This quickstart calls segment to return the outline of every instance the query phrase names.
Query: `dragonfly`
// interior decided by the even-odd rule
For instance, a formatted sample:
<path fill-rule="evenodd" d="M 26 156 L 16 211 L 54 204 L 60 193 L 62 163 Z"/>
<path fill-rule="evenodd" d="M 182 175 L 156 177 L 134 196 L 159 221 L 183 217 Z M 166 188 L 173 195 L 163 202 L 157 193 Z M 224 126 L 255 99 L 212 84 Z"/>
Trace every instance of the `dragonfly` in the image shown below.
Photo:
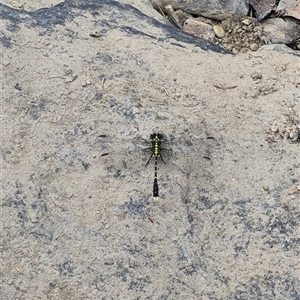
<path fill-rule="evenodd" d="M 118 175 L 123 171 L 120 169 L 137 169 L 141 166 L 147 167 L 151 161 L 154 161 L 154 174 L 152 190 L 153 200 L 156 201 L 159 199 L 158 167 L 159 161 L 164 165 L 170 164 L 174 164 L 184 173 L 188 173 L 192 165 L 193 165 L 192 144 L 186 139 L 179 145 L 167 139 L 165 134 L 156 132 L 150 134 L 149 138 L 145 139 L 138 137 L 128 144 L 123 140 L 119 140 L 104 134 L 98 135 L 104 152 L 100 156 L 100 158 L 107 158 L 111 166 L 116 166 Z M 176 159 L 178 158 L 182 161 L 181 165 L 176 163 Z M 204 158 L 210 160 L 209 156 L 205 154 Z M 123 158 L 119 160 L 120 153 Z"/>
<path fill-rule="evenodd" d="M 144 152 L 148 152 L 150 155 L 148 160 L 145 165 L 145 167 L 147 167 L 152 159 L 154 160 L 154 171 L 153 192 L 153 197 L 154 201 L 157 201 L 159 197 L 159 193 L 158 178 L 157 174 L 158 170 L 158 162 L 159 158 L 165 165 L 166 163 L 164 159 L 164 153 L 169 152 L 169 155 L 172 151 L 171 147 L 166 149 L 167 141 L 164 135 L 160 133 L 153 133 L 150 135 L 149 142 L 148 140 L 149 147 L 148 147 L 141 149 Z M 100 156 L 105 156 L 109 155 L 109 153 L 104 153 Z M 102 138 L 106 138 L 108 136 L 104 135 L 101 135 Z"/>

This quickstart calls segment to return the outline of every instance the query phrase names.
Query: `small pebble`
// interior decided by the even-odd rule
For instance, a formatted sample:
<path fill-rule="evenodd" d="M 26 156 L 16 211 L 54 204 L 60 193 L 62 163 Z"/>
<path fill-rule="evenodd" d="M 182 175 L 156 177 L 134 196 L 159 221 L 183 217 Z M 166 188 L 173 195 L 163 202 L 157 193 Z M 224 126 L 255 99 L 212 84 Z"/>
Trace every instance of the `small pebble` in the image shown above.
<path fill-rule="evenodd" d="M 92 81 L 91 83 L 91 80 L 87 79 L 82 85 L 82 87 L 87 87 L 85 86 L 91 85 Z"/>
<path fill-rule="evenodd" d="M 29 213 L 29 217 L 32 223 L 37 223 L 38 221 L 39 220 L 37 215 L 35 211 L 34 210 L 30 210 Z"/>
<path fill-rule="evenodd" d="M 222 38 L 225 36 L 225 32 L 222 26 L 218 25 L 215 25 L 213 28 L 214 32 L 217 37 Z"/>
<path fill-rule="evenodd" d="M 293 185 L 289 192 L 289 195 L 292 195 L 298 193 L 298 188 L 295 184 L 294 187 Z"/>
<path fill-rule="evenodd" d="M 259 48 L 258 44 L 254 43 L 253 42 L 250 46 L 250 49 L 253 51 L 257 51 Z"/>
<path fill-rule="evenodd" d="M 237 54 L 238 52 L 239 51 L 235 48 L 232 48 L 232 52 L 233 54 Z"/>
<path fill-rule="evenodd" d="M 267 186 L 263 186 L 263 190 L 265 191 L 269 191 L 269 187 Z"/>
<path fill-rule="evenodd" d="M 252 79 L 256 80 L 261 79 L 262 79 L 262 74 L 258 72 L 255 72 L 251 74 Z"/>
<path fill-rule="evenodd" d="M 272 125 L 271 128 L 272 132 L 276 133 L 277 131 L 278 133 L 278 127 L 276 125 Z"/>
<path fill-rule="evenodd" d="M 292 139 L 296 136 L 294 131 L 291 131 L 289 134 L 289 138 Z"/>
<path fill-rule="evenodd" d="M 243 24 L 248 26 L 249 24 L 250 26 L 251 22 L 249 19 L 246 19 L 242 20 L 242 22 Z"/>
<path fill-rule="evenodd" d="M 296 127 L 292 129 L 289 134 L 289 138 L 293 140 L 292 141 L 296 142 L 300 137 L 300 130 Z"/>
<path fill-rule="evenodd" d="M 95 32 L 91 32 L 89 35 L 89 36 L 94 37 L 99 37 L 102 35 L 97 31 L 93 31 Z"/>

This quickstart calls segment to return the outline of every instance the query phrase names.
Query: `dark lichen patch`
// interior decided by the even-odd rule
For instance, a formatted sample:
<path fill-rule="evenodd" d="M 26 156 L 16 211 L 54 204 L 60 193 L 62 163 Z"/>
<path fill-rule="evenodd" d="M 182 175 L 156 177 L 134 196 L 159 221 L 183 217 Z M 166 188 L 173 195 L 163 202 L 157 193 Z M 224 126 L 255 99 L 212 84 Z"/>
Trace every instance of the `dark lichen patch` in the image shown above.
<path fill-rule="evenodd" d="M 7 48 L 11 48 L 12 46 L 12 41 L 11 37 L 10 37 L 6 35 L 5 36 L 3 32 L 0 37 L 0 42 L 3 46 L 3 47 Z"/>
<path fill-rule="evenodd" d="M 54 237 L 53 234 L 52 229 L 48 228 L 48 229 L 43 226 L 38 229 L 30 232 L 29 233 L 37 239 L 40 243 L 44 244 L 48 244 L 52 242 Z"/>
<path fill-rule="evenodd" d="M 150 283 L 151 285 L 151 278 L 148 276 L 144 276 L 146 277 L 142 277 L 136 278 L 131 280 L 129 286 L 129 290 L 139 291 L 143 291 Z"/>
<path fill-rule="evenodd" d="M 73 264 L 74 265 L 73 261 L 69 260 L 59 265 L 58 264 L 58 268 L 60 276 L 72 276 L 74 272 L 74 268 Z"/>
<path fill-rule="evenodd" d="M 126 201 L 124 204 L 120 205 L 120 209 L 124 212 L 130 215 L 131 216 L 135 216 L 133 217 L 139 216 L 143 218 L 145 217 L 146 212 L 147 204 L 142 202 L 142 201 L 135 200 L 132 198 L 130 198 L 130 201 Z"/>
<path fill-rule="evenodd" d="M 74 12 L 71 7 L 66 3 L 68 2 L 62 2 L 50 8 L 43 8 L 33 12 L 29 12 L 28 14 L 32 19 L 33 20 L 35 25 L 41 27 L 47 28 L 51 28 L 56 26 L 59 25 L 63 26 L 66 25 L 66 22 L 70 22 L 74 19 L 76 14 Z"/>
<path fill-rule="evenodd" d="M 261 298 L 269 300 L 274 299 L 280 298 L 293 299 L 298 299 L 300 295 L 297 289 L 297 279 L 292 277 L 288 274 L 280 275 L 269 271 L 263 276 L 259 276 L 251 277 L 248 283 L 244 286 L 248 286 L 248 289 L 238 288 L 235 294 L 233 299 L 249 299 L 249 297 L 256 299 Z"/>

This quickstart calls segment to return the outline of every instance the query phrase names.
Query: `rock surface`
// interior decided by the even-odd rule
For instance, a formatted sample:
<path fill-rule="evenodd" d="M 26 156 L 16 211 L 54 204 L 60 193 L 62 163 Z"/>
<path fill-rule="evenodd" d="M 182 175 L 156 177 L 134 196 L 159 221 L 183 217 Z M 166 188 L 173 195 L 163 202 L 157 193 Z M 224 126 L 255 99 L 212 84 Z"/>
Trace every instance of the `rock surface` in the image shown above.
<path fill-rule="evenodd" d="M 213 40 L 214 36 L 214 34 L 213 27 L 210 25 L 201 21 L 192 19 L 187 19 L 184 23 L 183 27 L 183 31 L 204 39 L 209 40 Z"/>
<path fill-rule="evenodd" d="M 249 0 L 248 2 L 251 6 L 256 12 L 256 16 L 258 20 L 261 20 L 267 16 L 270 12 L 275 10 L 276 8 L 276 0 Z"/>
<path fill-rule="evenodd" d="M 190 14 L 194 15 L 201 16 L 220 21 L 233 16 L 241 17 L 247 15 L 249 8 L 246 0 L 238 1 L 228 1 L 212 0 L 208 1 L 186 0 L 151 0 L 154 7 L 159 7 L 163 9 L 165 6 L 170 5 L 172 6 L 174 10 L 182 10 Z"/>
<path fill-rule="evenodd" d="M 154 7 L 163 15 L 166 13 L 168 20 L 176 27 L 201 38 L 204 38 L 233 52 L 234 53 L 258 50 L 260 46 L 270 43 L 279 44 L 279 43 L 288 45 L 295 50 L 300 48 L 300 26 L 299 22 L 300 16 L 300 6 L 293 0 L 286 2 L 280 2 L 276 5 L 277 2 L 273 0 L 264 1 L 260 0 L 254 0 L 249 2 L 224 1 L 226 2 L 214 1 L 201 2 L 197 1 L 185 1 L 161 0 L 159 1 L 152 1 Z M 215 37 L 203 36 L 202 30 L 197 29 L 196 22 L 202 22 L 201 28 L 205 28 L 204 22 L 214 27 Z M 188 18 L 188 26 L 183 25 Z M 248 9 L 242 9 L 245 5 Z M 194 10 L 190 10 L 192 6 Z"/>
<path fill-rule="evenodd" d="M 277 44 L 290 44 L 295 43 L 299 38 L 300 40 L 300 26 L 299 22 L 292 18 L 286 18 L 282 19 L 282 18 L 269 19 L 262 21 L 262 28 L 264 37 L 267 39 L 268 43 Z"/>
<path fill-rule="evenodd" d="M 208 42 L 193 37 L 175 29 L 171 26 L 160 23 L 154 19 L 149 17 L 142 13 L 140 11 L 129 5 L 114 1 L 105 0 L 101 2 L 101 7 L 106 13 L 103 18 L 98 20 L 99 26 L 104 34 L 113 30 L 117 30 L 140 37 L 146 37 L 163 42 L 169 39 L 173 39 L 179 42 L 186 42 L 194 44 L 205 50 L 211 49 L 210 50 L 224 53 L 228 52 L 223 49 Z M 83 2 L 79 0 L 71 1 L 71 0 L 60 3 L 52 9 L 52 11 L 43 9 L 36 12 L 31 13 L 24 11 L 14 11 L 3 5 L 1 5 L 0 15 L 3 20 L 7 20 L 10 32 L 15 32 L 19 30 L 19 24 L 23 21 L 32 19 L 33 25 L 35 22 L 37 26 L 46 27 L 52 27 L 58 25 L 63 25 L 68 19 L 76 17 L 72 10 L 75 8 L 79 10 L 88 6 L 91 9 L 98 9 L 100 4 L 96 1 L 91 1 L 93 0 Z M 116 17 L 116 13 L 123 10 L 127 16 L 126 18 Z M 9 45 L 9 38 L 4 34 L 2 40 L 5 45 Z M 155 34 L 152 28 L 160 28 L 159 38 Z M 140 21 L 134 23 L 135 27 L 132 26 L 132 20 L 137 19 Z M 55 13 L 55 18 L 50 14 Z"/>
<path fill-rule="evenodd" d="M 299 202 L 300 198 L 299 123 L 300 118 L 299 79 L 299 58 L 294 55 L 266 50 L 234 56 L 223 53 L 221 48 L 187 35 L 165 23 L 147 2 L 135 1 L 124 3 L 109 1 L 66 1 L 52 7 L 49 0 L 46 8 L 34 11 L 35 1 L 28 0 L 25 5 L 32 5 L 30 12 L 0 5 L 3 28 L 1 39 L 3 57 L 1 63 L 2 84 L 1 113 L 2 195 L 1 298 L 6 299 L 271 299 L 299 299 Z M 160 198 L 156 203 L 152 199 L 154 161 L 146 169 L 144 160 L 137 159 L 133 141 L 159 131 L 167 136 L 173 150 L 172 160 L 165 164 L 158 162 L 158 175 Z M 104 135 L 113 139 L 106 143 L 101 139 Z M 147 161 L 150 153 L 138 153 Z M 109 149 L 112 155 L 102 156 Z"/>

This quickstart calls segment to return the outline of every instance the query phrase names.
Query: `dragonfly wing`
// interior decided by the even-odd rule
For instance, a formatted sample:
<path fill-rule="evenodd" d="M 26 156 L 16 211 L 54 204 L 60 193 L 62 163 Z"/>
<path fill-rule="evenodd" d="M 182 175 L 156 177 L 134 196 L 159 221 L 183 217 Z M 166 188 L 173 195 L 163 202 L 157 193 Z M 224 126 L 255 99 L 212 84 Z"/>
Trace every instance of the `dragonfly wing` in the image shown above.
<path fill-rule="evenodd" d="M 120 139 L 112 138 L 108 136 L 102 136 L 99 140 L 100 147 L 101 151 L 100 160 L 101 165 L 110 173 L 121 174 L 131 173 L 136 172 L 143 169 L 146 163 L 150 156 L 151 152 L 149 149 L 149 144 L 147 145 L 144 140 L 136 140 Z"/>
<path fill-rule="evenodd" d="M 172 157 L 172 162 L 176 164 L 182 171 L 188 174 L 198 172 L 206 168 L 210 168 L 213 161 L 212 146 L 213 148 L 212 141 L 205 138 L 199 138 L 194 140 L 182 137 L 182 138 L 177 139 L 177 141 L 171 144 L 173 154 Z"/>

